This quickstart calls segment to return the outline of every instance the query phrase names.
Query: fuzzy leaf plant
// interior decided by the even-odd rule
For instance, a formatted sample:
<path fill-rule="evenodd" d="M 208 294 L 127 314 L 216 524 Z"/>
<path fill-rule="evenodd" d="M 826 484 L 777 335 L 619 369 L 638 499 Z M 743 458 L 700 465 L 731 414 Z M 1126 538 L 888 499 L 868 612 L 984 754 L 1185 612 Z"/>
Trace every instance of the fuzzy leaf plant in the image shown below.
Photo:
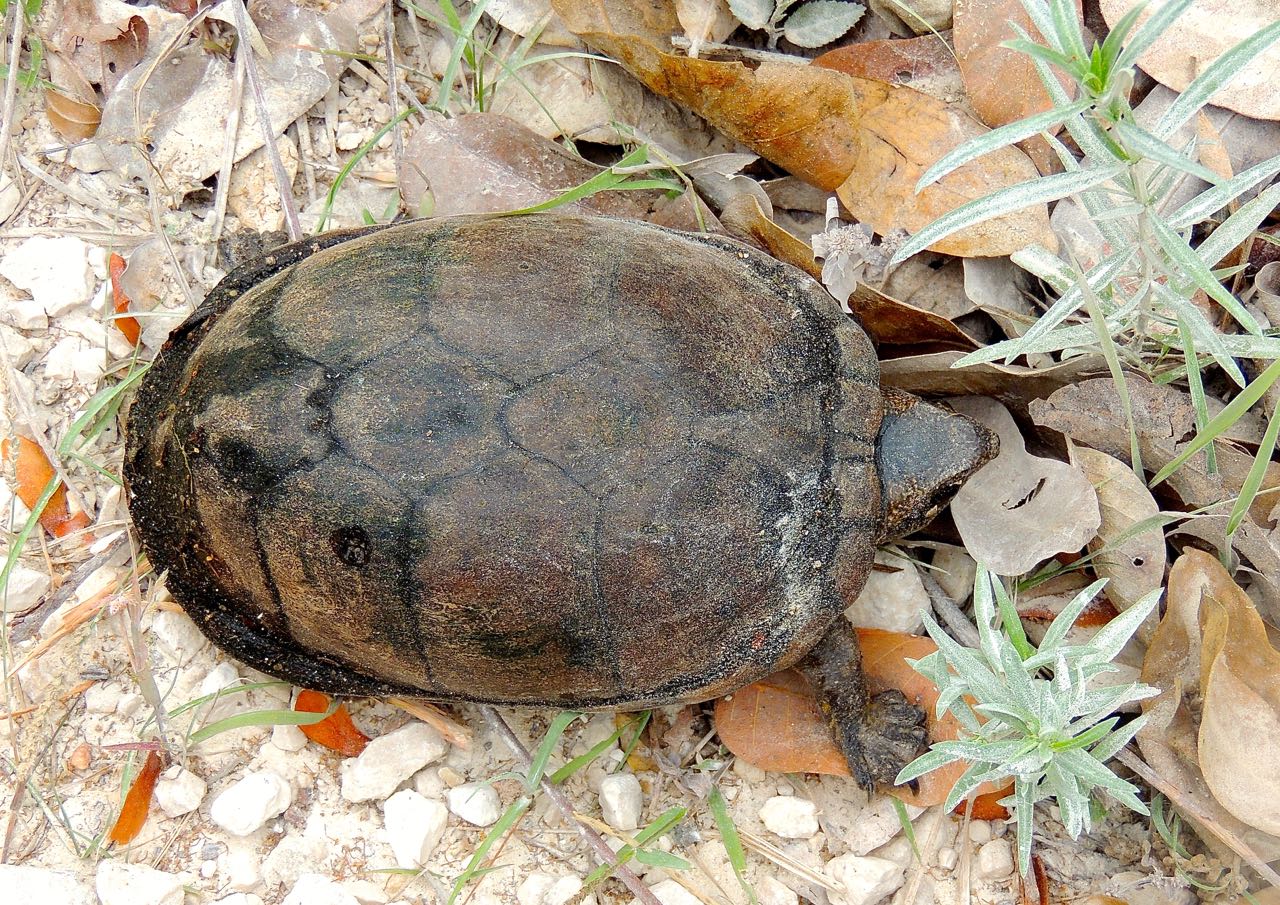
<path fill-rule="evenodd" d="M 1100 812 L 1099 791 L 1137 813 L 1148 814 L 1135 786 L 1114 774 L 1105 764 L 1141 729 L 1145 716 L 1122 724 L 1115 712 L 1123 705 L 1155 695 L 1158 690 L 1139 683 L 1105 684 L 1095 680 L 1117 669 L 1112 661 L 1159 600 L 1159 589 L 1120 614 L 1084 644 L 1068 643 L 1068 630 L 1105 583 L 1103 579 L 1082 590 L 1053 621 L 1037 649 L 1027 638 L 1012 600 L 1000 579 L 980 567 L 975 582 L 975 614 L 980 640 L 977 650 L 960 645 L 926 613 L 926 629 L 940 649 L 926 658 L 907 662 L 938 686 L 937 716 L 949 711 L 959 719 L 964 735 L 958 740 L 940 742 L 904 768 L 895 780 L 899 785 L 958 760 L 971 764 L 955 784 L 943 807 L 951 811 L 983 783 L 1013 781 L 1013 794 L 1002 801 L 1016 822 L 1019 871 L 1025 876 L 1029 870 L 1034 812 L 1037 803 L 1051 799 L 1058 805 L 1065 828 L 1073 838 L 1091 829 Z"/>
<path fill-rule="evenodd" d="M 1280 359 L 1280 338 L 1268 334 L 1239 300 L 1222 285 L 1224 260 L 1280 203 L 1280 184 L 1267 186 L 1280 171 L 1280 154 L 1226 179 L 1202 165 L 1189 125 L 1222 87 L 1280 36 L 1278 20 L 1216 58 L 1155 121 L 1139 122 L 1129 99 L 1138 59 L 1193 1 L 1167 0 L 1142 22 L 1142 3 L 1117 22 L 1103 41 L 1088 46 L 1072 0 L 1022 0 L 1040 39 L 1018 28 L 1019 38 L 1003 44 L 1030 56 L 1052 102 L 1051 109 L 981 134 L 938 160 L 919 179 L 917 191 L 989 152 L 1040 134 L 1056 152 L 1065 171 L 1017 184 L 957 207 L 917 232 L 895 255 L 894 264 L 959 230 L 1026 207 L 1071 197 L 1078 201 L 1103 237 L 1103 249 L 1097 261 L 1083 264 L 1035 243 L 1011 256 L 1015 263 L 1044 280 L 1058 297 L 1023 335 L 977 350 L 956 365 L 1013 359 L 1023 354 L 1095 350 L 1153 376 L 1176 375 L 1183 366 L 1199 371 L 1202 354 L 1242 387 L 1246 380 L 1235 358 Z M 1202 292 L 1238 325 L 1239 333 L 1220 332 L 1195 302 Z M 1186 174 L 1209 184 L 1195 197 L 1175 207 L 1169 203 L 1173 186 Z M 1079 148 L 1079 157 L 1052 133 L 1061 126 Z M 1211 218 L 1217 225 L 1204 239 L 1192 231 Z M 1262 187 L 1260 192 L 1227 215 L 1229 204 Z M 1061 85 L 1054 71 L 1068 75 L 1075 97 Z"/>
<path fill-rule="evenodd" d="M 748 28 L 766 31 L 770 49 L 776 48 L 779 39 L 785 36 L 788 41 L 800 47 L 815 48 L 831 43 L 844 35 L 857 24 L 865 12 L 864 5 L 840 0 L 812 0 L 801 5 L 795 0 L 729 0 L 729 7 L 735 18 Z"/>

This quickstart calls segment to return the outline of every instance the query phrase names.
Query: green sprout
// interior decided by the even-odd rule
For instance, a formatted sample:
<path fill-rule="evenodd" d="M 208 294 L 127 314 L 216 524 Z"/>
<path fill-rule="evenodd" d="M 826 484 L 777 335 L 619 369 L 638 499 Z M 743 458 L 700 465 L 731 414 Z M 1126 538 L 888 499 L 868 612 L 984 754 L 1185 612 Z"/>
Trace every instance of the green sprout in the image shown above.
<path fill-rule="evenodd" d="M 1104 764 L 1132 739 L 1146 720 L 1143 716 L 1122 725 L 1115 711 L 1123 705 L 1156 695 L 1158 690 L 1139 683 L 1116 685 L 1093 683 L 1095 678 L 1118 669 L 1111 662 L 1157 603 L 1161 592 L 1155 590 L 1115 618 L 1084 644 L 1068 644 L 1068 630 L 1106 582 L 1101 579 L 1080 592 L 1054 620 L 1037 649 L 1027 638 L 1013 603 L 1002 582 L 980 566 L 975 581 L 975 616 L 980 638 L 978 650 L 959 645 L 926 613 L 925 624 L 939 651 L 909 664 L 939 687 L 938 716 L 950 710 L 960 722 L 965 738 L 940 742 L 901 771 L 895 782 L 902 784 L 958 760 L 971 763 L 951 790 L 944 807 L 951 811 L 982 783 L 1013 780 L 1014 793 L 1002 801 L 1016 821 L 1020 872 L 1029 871 L 1034 806 L 1042 800 L 1055 799 L 1067 832 L 1074 838 L 1091 829 L 1098 814 L 1094 791 L 1102 790 L 1129 809 L 1148 815 L 1134 785 L 1118 777 Z"/>

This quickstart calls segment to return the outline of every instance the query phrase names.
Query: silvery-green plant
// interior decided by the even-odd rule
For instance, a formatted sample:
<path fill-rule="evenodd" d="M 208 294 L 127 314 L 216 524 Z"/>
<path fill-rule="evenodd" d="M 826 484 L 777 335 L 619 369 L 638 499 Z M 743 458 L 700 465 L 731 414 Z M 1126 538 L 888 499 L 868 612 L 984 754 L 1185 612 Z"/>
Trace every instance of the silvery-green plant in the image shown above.
<path fill-rule="evenodd" d="M 1101 684 L 1093 680 L 1116 669 L 1113 660 L 1157 602 L 1161 591 L 1154 591 L 1112 620 L 1084 644 L 1068 643 L 1068 630 L 1105 583 L 1103 579 L 1082 590 L 1053 621 L 1037 649 L 1028 641 L 1011 598 L 1000 579 L 980 567 L 975 581 L 974 606 L 980 641 L 977 650 L 960 645 L 926 613 L 925 624 L 939 651 L 909 664 L 939 687 L 937 713 L 953 712 L 965 733 L 960 740 L 940 742 L 904 768 L 895 781 L 900 784 L 959 760 L 971 764 L 955 784 L 943 807 L 953 809 L 983 783 L 1013 780 L 1013 794 L 1002 801 L 1016 822 L 1019 866 L 1024 875 L 1029 869 L 1034 807 L 1040 800 L 1055 799 L 1065 828 L 1073 838 L 1091 829 L 1096 816 L 1094 791 L 1105 790 L 1112 799 L 1141 814 L 1149 813 L 1132 784 L 1118 777 L 1104 764 L 1132 739 L 1146 719 L 1141 716 L 1121 726 L 1116 711 L 1123 705 L 1155 695 L 1158 690 L 1139 683 Z"/>
<path fill-rule="evenodd" d="M 1139 125 L 1129 101 L 1137 59 L 1193 1 L 1169 0 L 1138 26 L 1144 6 L 1140 4 L 1118 21 L 1105 40 L 1088 49 L 1072 0 L 1021 0 L 1044 43 L 1036 43 L 1025 31 L 1004 45 L 1030 55 L 1052 101 L 1052 109 L 993 130 L 960 146 L 929 168 L 917 183 L 918 191 L 986 153 L 1039 134 L 1056 150 L 1066 171 L 1008 187 L 954 209 L 915 234 L 896 254 L 896 262 L 967 226 L 1031 206 L 1075 196 L 1107 242 L 1106 255 L 1086 269 L 1036 243 L 1011 256 L 1017 264 L 1043 279 L 1059 297 L 1025 334 L 967 355 L 958 365 L 1013 358 L 1027 353 L 1101 348 L 1108 359 L 1147 371 L 1170 366 L 1169 350 L 1177 350 L 1198 379 L 1199 354 L 1209 355 L 1239 386 L 1246 383 L 1235 357 L 1280 359 L 1280 339 L 1270 335 L 1220 281 L 1225 274 L 1214 270 L 1280 202 L 1280 183 L 1265 189 L 1220 222 L 1205 240 L 1193 243 L 1192 229 L 1280 172 L 1280 155 L 1225 180 L 1198 161 L 1194 137 L 1181 144 L 1178 136 L 1219 89 L 1280 36 L 1280 20 L 1267 26 L 1222 55 L 1193 80 L 1154 124 Z M 1170 211 L 1162 205 L 1180 174 L 1190 174 L 1210 184 L 1202 193 Z M 1201 290 L 1239 324 L 1242 333 L 1222 334 L 1192 301 Z M 1083 154 L 1080 160 L 1049 131 L 1061 125 Z M 1076 90 L 1073 100 L 1054 74 L 1066 73 Z"/>
<path fill-rule="evenodd" d="M 735 18 L 751 29 L 767 31 L 770 49 L 775 48 L 781 36 L 800 47 L 815 48 L 831 43 L 846 34 L 863 16 L 866 7 L 856 3 L 841 2 L 837 0 L 813 0 L 798 6 L 798 0 L 729 0 L 729 7 Z"/>

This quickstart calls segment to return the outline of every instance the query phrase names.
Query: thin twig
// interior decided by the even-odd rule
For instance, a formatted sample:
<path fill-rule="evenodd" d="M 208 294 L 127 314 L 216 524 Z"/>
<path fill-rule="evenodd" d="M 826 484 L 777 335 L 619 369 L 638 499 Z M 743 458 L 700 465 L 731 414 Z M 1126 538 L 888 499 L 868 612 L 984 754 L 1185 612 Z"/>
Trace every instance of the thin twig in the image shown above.
<path fill-rule="evenodd" d="M 243 0 L 234 0 L 231 5 L 239 38 L 237 53 L 244 53 L 247 79 L 253 98 L 264 137 L 264 152 L 270 162 L 280 195 L 286 230 L 291 242 L 297 242 L 303 237 L 298 213 L 292 191 L 292 185 L 281 159 L 270 120 L 270 115 L 257 67 L 253 54 L 250 26 Z"/>
<path fill-rule="evenodd" d="M 976 648 L 980 646 L 980 639 L 978 631 L 959 606 L 953 601 L 936 580 L 925 568 L 917 571 L 934 609 L 959 642 L 968 647 Z"/>
<path fill-rule="evenodd" d="M 20 59 L 25 21 L 25 3 L 10 3 L 13 13 L 13 24 L 11 30 L 11 46 L 8 65 L 3 111 L 0 115 L 0 171 L 7 157 L 8 149 L 11 136 L 15 108 Z"/>
<path fill-rule="evenodd" d="M 1219 839 L 1243 859 L 1264 879 L 1274 887 L 1280 890 L 1280 875 L 1259 857 L 1248 844 L 1222 825 L 1211 815 L 1205 812 L 1193 798 L 1174 786 L 1131 750 L 1126 747 L 1116 754 L 1116 758 L 1154 788 L 1161 792 L 1180 809 L 1210 830 Z"/>
<path fill-rule="evenodd" d="M 245 55 L 237 52 L 234 63 L 229 113 L 224 133 L 224 138 L 214 201 L 214 214 L 210 240 L 212 260 L 217 261 L 217 246 L 222 233 L 229 196 L 229 190 L 235 158 L 235 152 L 240 124 L 244 85 L 246 74 Z"/>
<path fill-rule="evenodd" d="M 563 792 L 544 775 L 541 779 L 541 786 L 552 802 L 570 824 L 575 826 L 580 836 L 594 853 L 600 864 L 611 868 L 614 874 L 628 889 L 642 905 L 662 905 L 653 894 L 628 867 L 618 862 L 616 855 L 599 834 L 577 818 L 571 804 Z M 492 706 L 482 705 L 480 711 L 491 728 L 507 745 L 527 767 L 532 767 L 532 757 L 502 716 Z"/>
<path fill-rule="evenodd" d="M 404 146 L 401 125 L 398 119 L 399 108 L 398 75 L 395 49 L 394 0 L 386 0 L 385 9 L 385 50 L 392 121 L 394 125 L 392 129 L 393 150 L 398 187 L 404 185 Z"/>

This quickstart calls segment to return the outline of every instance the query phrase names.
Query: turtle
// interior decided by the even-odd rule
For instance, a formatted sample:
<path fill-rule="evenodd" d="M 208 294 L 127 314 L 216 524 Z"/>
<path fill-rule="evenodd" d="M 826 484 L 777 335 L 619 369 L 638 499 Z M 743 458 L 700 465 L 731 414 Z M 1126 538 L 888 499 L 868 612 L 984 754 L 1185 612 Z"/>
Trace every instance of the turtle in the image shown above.
<path fill-rule="evenodd" d="M 387 696 L 589 710 L 636 709 L 713 699 L 793 664 L 807 672 L 855 778 L 866 787 L 889 781 L 922 742 L 921 711 L 898 692 L 867 695 L 856 636 L 843 613 L 867 580 L 877 543 L 924 526 L 996 451 L 995 435 L 966 417 L 879 384 L 879 364 L 869 336 L 809 274 L 729 237 L 682 232 L 638 221 L 545 213 L 424 219 L 325 234 L 278 248 L 228 274 L 165 343 L 129 408 L 124 476 L 131 515 L 152 568 L 203 632 L 235 659 L 293 684 L 341 696 Z"/>

